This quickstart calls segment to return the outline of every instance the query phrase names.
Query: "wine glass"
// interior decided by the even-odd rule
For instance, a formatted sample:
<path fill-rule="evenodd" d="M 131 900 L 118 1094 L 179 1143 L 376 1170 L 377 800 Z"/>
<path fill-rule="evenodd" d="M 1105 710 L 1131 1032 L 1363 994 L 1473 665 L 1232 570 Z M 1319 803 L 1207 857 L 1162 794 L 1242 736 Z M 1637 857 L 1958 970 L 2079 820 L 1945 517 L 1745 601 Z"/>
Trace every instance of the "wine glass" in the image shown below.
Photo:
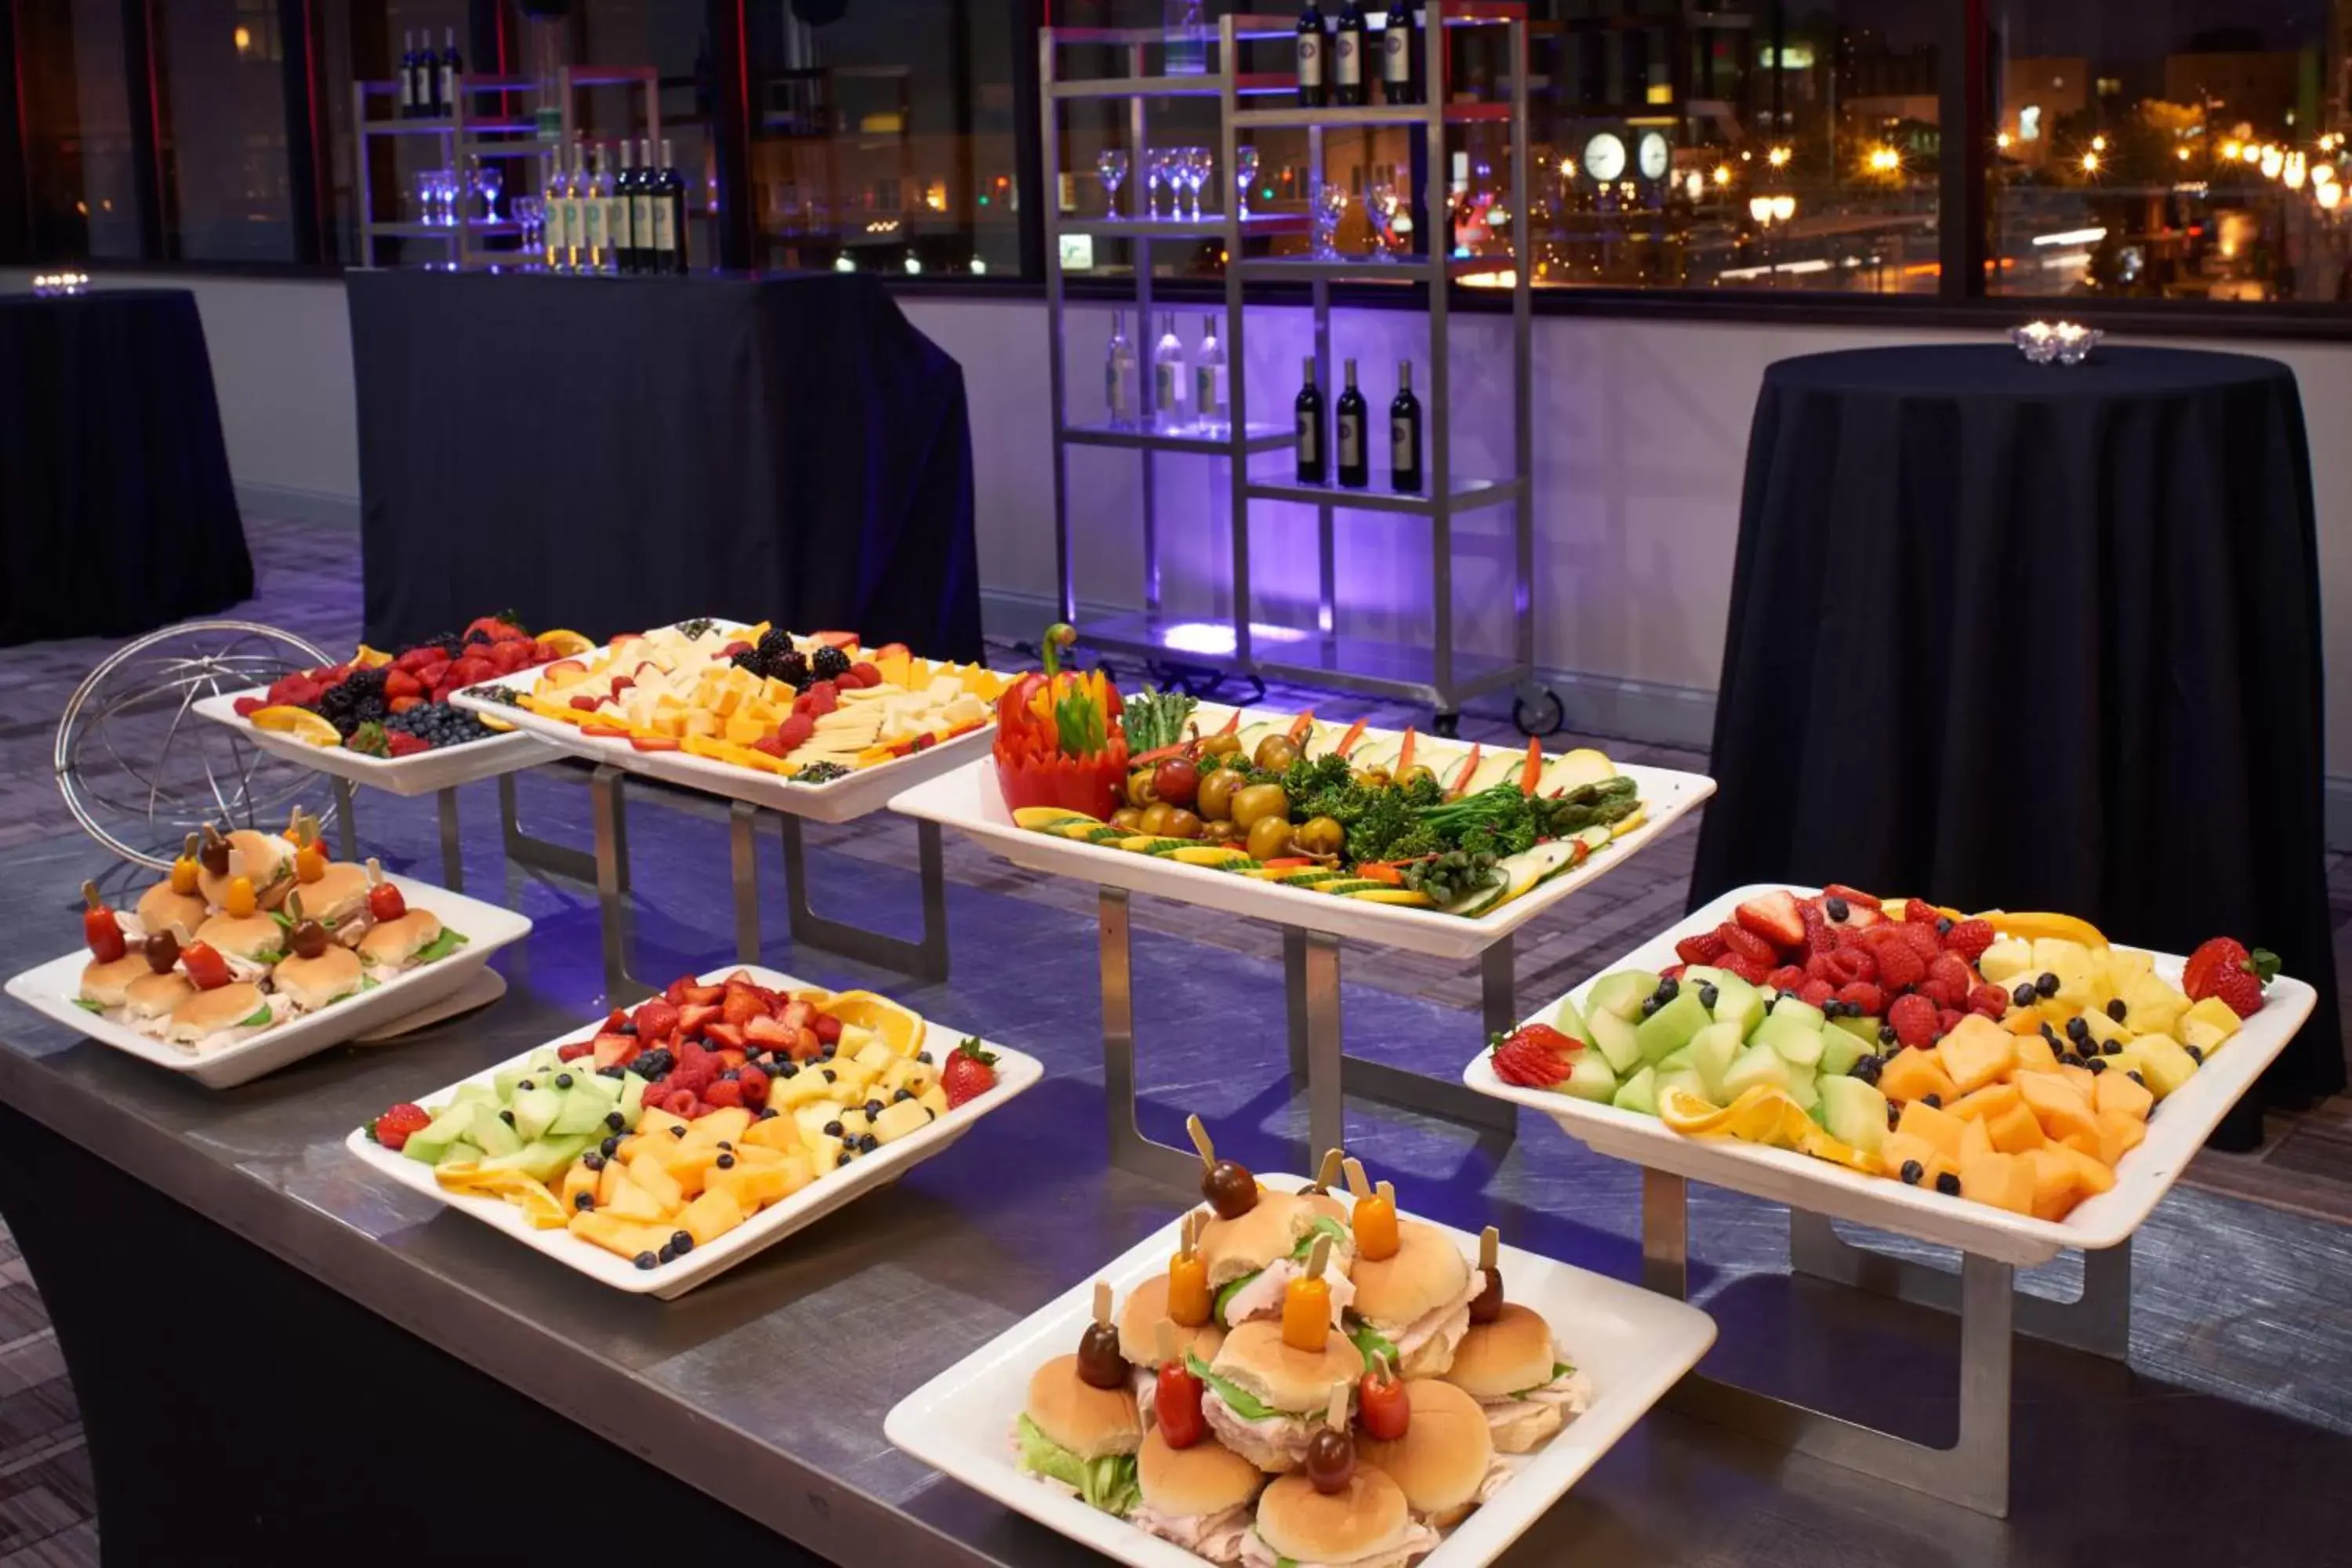
<path fill-rule="evenodd" d="M 1200 194 L 1203 184 L 1211 178 L 1213 171 L 1213 161 L 1210 149 L 1195 146 L 1184 149 L 1181 155 L 1182 171 L 1189 195 L 1190 218 L 1196 223 L 1202 219 Z"/>
<path fill-rule="evenodd" d="M 1235 170 L 1238 196 L 1238 216 L 1244 221 L 1249 217 L 1248 197 L 1250 189 L 1255 183 L 1259 164 L 1258 150 L 1253 144 L 1243 144 L 1235 149 Z"/>
<path fill-rule="evenodd" d="M 511 205 L 514 217 L 520 229 L 520 247 L 527 258 L 535 258 L 541 252 L 543 235 L 542 227 L 543 205 L 540 197 L 519 194 Z"/>
<path fill-rule="evenodd" d="M 1126 177 L 1129 168 L 1129 155 L 1124 149 L 1106 148 L 1097 154 L 1097 169 L 1108 194 L 1108 216 L 1115 218 L 1119 215 L 1117 204 L 1118 188 Z"/>
<path fill-rule="evenodd" d="M 1340 259 L 1334 241 L 1350 198 L 1345 185 L 1338 182 L 1326 180 L 1319 184 L 1315 195 L 1313 209 L 1314 227 L 1314 256 L 1322 260 Z"/>
<path fill-rule="evenodd" d="M 1399 204 L 1392 168 L 1380 168 L 1368 177 L 1364 208 L 1374 235 L 1373 258 L 1380 261 L 1396 260 L 1397 237 L 1395 226 Z"/>
<path fill-rule="evenodd" d="M 1146 218 L 1159 218 L 1159 195 L 1161 184 L 1169 180 L 1171 172 L 1171 154 L 1165 150 L 1152 149 L 1146 153 L 1148 187 Z M 1173 198 L 1171 186 L 1171 209 Z"/>
<path fill-rule="evenodd" d="M 483 222 L 495 223 L 499 221 L 499 205 L 503 188 L 502 168 L 495 162 L 478 163 L 474 175 L 482 202 Z"/>

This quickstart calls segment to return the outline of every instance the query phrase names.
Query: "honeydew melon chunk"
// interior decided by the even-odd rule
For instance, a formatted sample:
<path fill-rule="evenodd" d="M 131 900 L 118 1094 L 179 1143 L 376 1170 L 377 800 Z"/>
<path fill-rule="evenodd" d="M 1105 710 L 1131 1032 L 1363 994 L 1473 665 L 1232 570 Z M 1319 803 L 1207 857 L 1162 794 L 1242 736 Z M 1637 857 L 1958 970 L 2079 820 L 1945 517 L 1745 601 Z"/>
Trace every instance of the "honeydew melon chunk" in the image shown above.
<path fill-rule="evenodd" d="M 1696 1034 L 1711 1021 L 1694 987 L 1684 989 L 1635 1026 L 1636 1038 L 1643 1057 L 1654 1063 L 1686 1045 Z"/>
<path fill-rule="evenodd" d="M 1638 969 L 1615 971 L 1594 982 L 1587 996 L 1587 1011 L 1597 1010 L 1609 1012 L 1630 1024 L 1637 1020 L 1643 1000 L 1655 991 L 1659 977 L 1655 973 Z"/>
<path fill-rule="evenodd" d="M 1654 1100 L 1662 1103 L 1671 1091 L 1678 1091 L 1710 1104 L 1720 1104 L 1696 1068 L 1685 1068 L 1670 1072 L 1658 1072 L 1653 1083 L 1652 1092 Z"/>
<path fill-rule="evenodd" d="M 515 1134 L 527 1144 L 539 1140 L 562 1114 L 569 1091 L 556 1089 L 551 1080 L 533 1079 L 533 1088 L 517 1093 L 511 1107 Z"/>
<path fill-rule="evenodd" d="M 1834 1028 L 1822 1032 L 1822 1054 L 1816 1065 L 1817 1075 L 1825 1079 L 1842 1077 L 1849 1073 L 1853 1065 L 1864 1056 L 1875 1054 L 1874 1048 L 1845 1030 Z"/>
<path fill-rule="evenodd" d="M 1820 1009 L 1803 1002 L 1792 994 L 1783 994 L 1769 1006 L 1769 1015 L 1773 1017 L 1801 1020 L 1816 1031 L 1823 1027 L 1826 1021 Z"/>
<path fill-rule="evenodd" d="M 1806 1069 L 1807 1077 L 1820 1064 L 1825 1045 L 1820 1027 L 1777 1009 L 1759 1025 L 1752 1037 L 1754 1045 L 1769 1045 L 1793 1068 Z"/>
<path fill-rule="evenodd" d="M 1658 1110 L 1656 1089 L 1658 1079 L 1657 1068 L 1645 1065 L 1622 1082 L 1610 1102 L 1618 1109 L 1655 1116 Z"/>
<path fill-rule="evenodd" d="M 1764 997 L 1759 990 L 1737 975 L 1724 972 L 1713 983 L 1717 992 L 1717 1000 L 1711 1015 L 1716 1022 L 1737 1024 L 1743 1038 L 1756 1028 L 1765 1016 Z"/>
<path fill-rule="evenodd" d="M 545 1131 L 550 1137 L 562 1137 L 595 1131 L 601 1134 L 606 1128 L 605 1119 L 614 1107 L 614 1099 L 593 1086 L 602 1083 L 617 1091 L 620 1086 L 613 1080 L 591 1073 L 583 1078 L 576 1075 L 572 1089 L 556 1092 L 562 1094 L 562 1108 Z"/>
<path fill-rule="evenodd" d="M 1823 1077 L 1816 1084 L 1822 1110 L 1822 1123 L 1832 1137 L 1866 1153 L 1878 1153 L 1886 1134 L 1886 1101 L 1882 1092 L 1874 1086 L 1852 1077 Z"/>
<path fill-rule="evenodd" d="M 1631 1071 L 1643 1061 L 1643 1056 L 1634 1026 L 1614 1013 L 1596 1007 L 1586 1021 L 1589 1043 L 1608 1060 L 1612 1069 L 1622 1074 Z"/>
<path fill-rule="evenodd" d="M 1791 1068 L 1787 1090 L 1791 1100 L 1811 1115 L 1819 1123 L 1821 1102 L 1817 1081 L 1811 1074 L 1802 1068 Z"/>
<path fill-rule="evenodd" d="M 1879 1043 L 1879 1031 L 1882 1020 L 1874 1016 L 1853 1016 L 1843 1015 L 1827 1022 L 1830 1027 L 1845 1032 L 1874 1050 Z"/>
<path fill-rule="evenodd" d="M 511 1153 L 485 1160 L 480 1167 L 485 1171 L 515 1170 L 543 1183 L 552 1183 L 574 1160 L 597 1142 L 591 1134 L 543 1137 L 525 1144 Z"/>
<path fill-rule="evenodd" d="M 1549 1021 L 1553 1027 L 1574 1038 L 1592 1043 L 1592 1037 L 1590 1028 L 1571 997 L 1563 997 L 1554 1009 Z"/>
<path fill-rule="evenodd" d="M 476 1082 L 470 1082 L 459 1086 L 455 1092 L 453 1104 L 480 1100 L 497 1104 L 499 1096 L 491 1086 Z"/>
<path fill-rule="evenodd" d="M 495 1158 L 516 1152 L 523 1144 L 514 1129 L 504 1121 L 495 1109 L 484 1102 L 474 1102 L 469 1108 L 470 1121 L 467 1131 L 468 1139 L 482 1148 L 488 1157 Z"/>
<path fill-rule="evenodd" d="M 1686 1048 L 1692 1063 L 1709 1085 L 1719 1092 L 1722 1087 L 1724 1076 L 1743 1047 L 1744 1037 L 1736 1022 L 1715 1022 L 1702 1028 L 1694 1036 Z"/>
<path fill-rule="evenodd" d="M 1652 1065 L 1661 1076 L 1686 1070 L 1697 1071 L 1697 1063 L 1690 1047 L 1686 1046 L 1671 1053 Z"/>
<path fill-rule="evenodd" d="M 1724 978 L 1732 978 L 1723 970 L 1705 964 L 1686 965 L 1680 978 L 1680 984 L 1685 988 L 1695 989 L 1703 984 L 1718 986 Z"/>
<path fill-rule="evenodd" d="M 1611 1102 L 1619 1086 L 1619 1080 L 1604 1058 L 1596 1052 L 1583 1052 L 1578 1054 L 1569 1079 L 1557 1087 L 1560 1091 L 1580 1099 L 1604 1103 Z"/>
<path fill-rule="evenodd" d="M 1749 1089 L 1761 1085 L 1788 1090 L 1796 1076 L 1786 1060 L 1768 1045 L 1754 1045 L 1745 1047 L 1724 1074 L 1719 1091 L 1720 1102 L 1727 1103 Z"/>
<path fill-rule="evenodd" d="M 462 1095 L 435 1117 L 428 1125 L 411 1135 L 402 1151 L 408 1157 L 428 1164 L 437 1163 L 452 1145 L 467 1138 L 475 1114 L 474 1108 L 480 1100 Z"/>

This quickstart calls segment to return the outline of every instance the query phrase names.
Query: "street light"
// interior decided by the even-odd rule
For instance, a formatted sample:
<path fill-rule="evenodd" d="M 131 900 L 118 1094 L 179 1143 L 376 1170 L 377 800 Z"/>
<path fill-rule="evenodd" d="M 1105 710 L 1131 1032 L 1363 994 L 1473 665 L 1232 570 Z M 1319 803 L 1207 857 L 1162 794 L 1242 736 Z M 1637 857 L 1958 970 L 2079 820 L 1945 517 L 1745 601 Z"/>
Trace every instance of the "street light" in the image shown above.
<path fill-rule="evenodd" d="M 2344 186 L 2334 182 L 2319 186 L 2314 195 L 2323 209 L 2333 212 L 2344 198 Z"/>
<path fill-rule="evenodd" d="M 2305 183 L 2307 165 L 2304 153 L 2297 150 L 2286 157 L 2284 163 L 2283 180 L 2289 189 L 2301 190 Z"/>
<path fill-rule="evenodd" d="M 2223 142 L 2221 148 L 2221 154 L 2226 160 L 2237 160 L 2242 156 L 2242 144 L 2234 138 Z"/>
<path fill-rule="evenodd" d="M 2285 167 L 2284 154 L 2276 146 L 2265 146 L 2262 152 L 2260 165 L 2262 173 L 2265 178 L 2275 180 L 2280 178 Z"/>
<path fill-rule="evenodd" d="M 2091 143 L 2092 149 L 2095 152 L 2103 153 L 2106 150 L 2107 141 L 2104 134 L 2095 134 Z"/>
<path fill-rule="evenodd" d="M 1901 154 L 1891 146 L 1881 145 L 1870 151 L 1867 160 L 1867 166 L 1872 172 L 1881 174 L 1893 174 L 1901 168 Z"/>

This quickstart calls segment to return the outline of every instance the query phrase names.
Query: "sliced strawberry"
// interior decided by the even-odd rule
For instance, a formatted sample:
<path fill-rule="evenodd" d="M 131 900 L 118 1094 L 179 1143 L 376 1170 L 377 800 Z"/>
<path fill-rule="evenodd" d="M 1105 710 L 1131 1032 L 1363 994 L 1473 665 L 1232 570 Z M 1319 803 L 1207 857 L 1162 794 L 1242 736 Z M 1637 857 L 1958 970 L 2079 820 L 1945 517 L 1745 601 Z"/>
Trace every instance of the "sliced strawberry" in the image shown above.
<path fill-rule="evenodd" d="M 614 1033 L 598 1035 L 593 1043 L 593 1056 L 597 1068 L 625 1065 L 635 1058 L 641 1051 L 639 1037 Z"/>
<path fill-rule="evenodd" d="M 1840 899 L 1852 908 L 1860 908 L 1876 911 L 1882 908 L 1882 902 L 1877 897 L 1861 891 L 1843 884 L 1831 883 L 1824 888 L 1822 895 L 1824 900 L 1833 897 Z"/>
<path fill-rule="evenodd" d="M 1805 942 L 1806 931 L 1795 895 L 1784 889 L 1767 894 L 1739 905 L 1734 914 L 1738 925 L 1785 949 L 1794 949 Z"/>
<path fill-rule="evenodd" d="M 685 996 L 688 1002 L 699 1005 L 718 1004 L 724 998 L 724 984 L 698 984 L 689 987 Z"/>
<path fill-rule="evenodd" d="M 730 983 L 726 986 L 722 1001 L 722 1018 L 726 1024 L 740 1028 L 753 1018 L 767 1015 L 770 1011 L 769 1005 L 753 987 L 738 983 Z"/>
<path fill-rule="evenodd" d="M 719 1021 L 722 1016 L 721 1008 L 715 1002 L 692 1004 L 681 1009 L 677 1033 L 683 1038 L 690 1039 L 700 1037 L 711 1024 Z"/>
<path fill-rule="evenodd" d="M 799 1026 L 788 1025 L 772 1016 L 759 1016 L 749 1020 L 744 1026 L 744 1037 L 748 1047 L 770 1050 L 789 1051 L 798 1038 Z"/>
<path fill-rule="evenodd" d="M 632 1016 L 638 1037 L 650 1043 L 657 1043 L 669 1036 L 678 1025 L 681 1012 L 676 1003 L 666 996 L 641 1003 Z"/>

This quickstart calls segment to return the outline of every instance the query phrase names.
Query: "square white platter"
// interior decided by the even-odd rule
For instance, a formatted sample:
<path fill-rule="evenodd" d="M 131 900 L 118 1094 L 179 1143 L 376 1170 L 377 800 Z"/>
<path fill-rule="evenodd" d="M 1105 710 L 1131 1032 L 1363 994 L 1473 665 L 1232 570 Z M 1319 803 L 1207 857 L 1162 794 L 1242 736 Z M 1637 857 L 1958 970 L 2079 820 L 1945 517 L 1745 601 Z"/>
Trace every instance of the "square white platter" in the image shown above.
<path fill-rule="evenodd" d="M 456 746 L 442 747 L 400 758 L 379 758 L 341 748 L 317 747 L 289 734 L 259 729 L 234 710 L 240 699 L 263 696 L 267 689 L 257 687 L 247 690 L 221 693 L 198 700 L 194 709 L 199 716 L 231 728 L 259 749 L 277 756 L 353 783 L 404 796 L 415 796 L 501 775 L 555 760 L 560 753 L 535 736 L 520 730 Z M 495 710 L 490 716 L 511 721 L 505 710 Z"/>

